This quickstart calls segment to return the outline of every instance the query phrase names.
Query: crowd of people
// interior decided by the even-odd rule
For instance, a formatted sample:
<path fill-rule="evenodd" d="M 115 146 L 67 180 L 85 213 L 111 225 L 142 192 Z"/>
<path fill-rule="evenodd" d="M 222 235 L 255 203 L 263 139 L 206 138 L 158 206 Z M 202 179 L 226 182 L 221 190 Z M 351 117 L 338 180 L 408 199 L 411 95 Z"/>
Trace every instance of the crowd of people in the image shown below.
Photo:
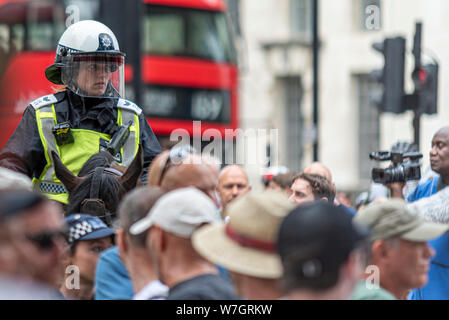
<path fill-rule="evenodd" d="M 378 198 L 356 210 L 339 202 L 330 170 L 321 163 L 313 163 L 297 174 L 283 173 L 270 177 L 262 190 L 253 190 L 243 167 L 232 164 L 221 168 L 213 158 L 196 153 L 191 149 L 176 146 L 159 154 L 150 165 L 145 183 L 124 194 L 110 224 L 103 216 L 64 212 L 64 205 L 32 189 L 32 182 L 28 177 L 5 168 L 0 168 L 0 289 L 0 298 L 5 299 L 73 299 L 199 300 L 268 299 L 448 299 L 445 282 L 448 221 L 446 177 L 449 167 L 449 127 L 444 127 L 435 134 L 430 155 L 432 168 L 440 175 L 417 186 L 407 201 L 395 198 Z"/>
<path fill-rule="evenodd" d="M 0 299 L 42 299 L 99 300 L 122 299 L 149 300 L 178 300 L 371 299 L 449 299 L 449 188 L 449 126 L 436 131 L 431 143 L 430 163 L 435 175 L 417 185 L 406 184 L 406 180 L 387 183 L 384 196 L 365 196 L 353 206 L 347 195 L 337 191 L 331 172 L 324 164 L 315 161 L 296 174 L 283 167 L 263 176 L 264 189 L 251 185 L 243 167 L 235 164 L 221 165 L 214 157 L 202 154 L 185 144 L 163 151 L 138 106 L 123 98 L 123 55 L 111 30 L 96 21 L 82 21 L 69 26 L 59 41 L 55 61 L 45 72 L 48 81 L 64 86 L 63 91 L 34 100 L 26 109 L 19 125 L 0 154 Z"/>

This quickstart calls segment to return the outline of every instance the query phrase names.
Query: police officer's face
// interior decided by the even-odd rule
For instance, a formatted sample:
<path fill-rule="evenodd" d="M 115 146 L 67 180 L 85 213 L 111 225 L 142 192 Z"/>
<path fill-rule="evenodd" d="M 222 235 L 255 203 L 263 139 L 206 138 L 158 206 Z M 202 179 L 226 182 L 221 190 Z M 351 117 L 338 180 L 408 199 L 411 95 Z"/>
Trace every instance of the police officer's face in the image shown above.
<path fill-rule="evenodd" d="M 82 62 L 80 65 L 77 84 L 79 88 L 86 94 L 92 96 L 102 96 L 105 92 L 109 81 L 111 76 L 111 65 L 107 63 L 97 62 Z"/>
<path fill-rule="evenodd" d="M 111 237 L 105 237 L 97 239 L 89 240 L 81 240 L 77 243 L 75 251 L 71 258 L 71 265 L 77 266 L 79 271 L 80 277 L 84 280 L 90 283 L 94 283 L 95 279 L 95 272 L 99 257 L 102 252 L 112 246 L 112 241 Z"/>

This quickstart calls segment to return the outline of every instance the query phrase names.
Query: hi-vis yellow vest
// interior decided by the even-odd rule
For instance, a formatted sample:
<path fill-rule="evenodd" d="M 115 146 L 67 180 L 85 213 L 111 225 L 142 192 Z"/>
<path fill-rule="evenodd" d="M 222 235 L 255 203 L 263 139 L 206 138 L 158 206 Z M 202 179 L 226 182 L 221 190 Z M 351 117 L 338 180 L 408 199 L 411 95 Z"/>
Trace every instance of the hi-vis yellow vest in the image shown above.
<path fill-rule="evenodd" d="M 34 187 L 49 198 L 60 202 L 66 204 L 68 203 L 68 194 L 62 183 L 55 175 L 54 166 L 51 155 L 52 150 L 56 152 L 66 167 L 75 175 L 77 175 L 86 161 L 93 155 L 100 151 L 100 140 L 110 141 L 111 137 L 110 135 L 90 130 L 82 129 L 71 129 L 74 138 L 74 142 L 66 145 L 58 146 L 51 129 L 57 124 L 55 108 L 54 103 L 58 102 L 54 95 L 48 95 L 37 99 L 31 103 L 35 110 L 37 126 L 47 162 L 39 178 L 33 178 L 33 183 Z M 118 113 L 117 120 L 118 125 L 126 124 L 132 121 L 130 129 L 130 134 L 119 154 L 120 159 L 116 159 L 118 163 L 125 166 L 129 165 L 135 156 L 138 150 L 140 133 L 139 122 L 139 116 L 142 111 L 137 105 L 125 99 L 119 98 L 117 104 L 117 109 Z"/>

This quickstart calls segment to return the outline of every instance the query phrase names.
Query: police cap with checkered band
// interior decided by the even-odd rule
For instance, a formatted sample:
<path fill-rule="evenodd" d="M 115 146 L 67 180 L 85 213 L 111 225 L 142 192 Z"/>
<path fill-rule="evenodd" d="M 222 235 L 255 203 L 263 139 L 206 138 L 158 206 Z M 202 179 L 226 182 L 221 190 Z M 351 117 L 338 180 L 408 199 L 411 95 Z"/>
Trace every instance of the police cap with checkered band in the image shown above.
<path fill-rule="evenodd" d="M 72 214 L 65 218 L 67 240 L 70 244 L 80 240 L 90 240 L 103 238 L 114 235 L 115 231 L 107 226 L 102 220 L 97 217 L 85 214 Z"/>

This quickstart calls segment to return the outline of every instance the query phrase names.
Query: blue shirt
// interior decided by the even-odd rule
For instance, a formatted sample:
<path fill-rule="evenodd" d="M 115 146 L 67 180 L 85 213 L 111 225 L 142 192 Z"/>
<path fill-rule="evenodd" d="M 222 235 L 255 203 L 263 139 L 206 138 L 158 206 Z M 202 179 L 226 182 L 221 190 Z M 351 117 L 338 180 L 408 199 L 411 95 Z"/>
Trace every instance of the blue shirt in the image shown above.
<path fill-rule="evenodd" d="M 132 299 L 134 294 L 132 284 L 128 273 L 123 263 L 120 259 L 117 246 L 115 246 L 105 251 L 101 254 L 96 268 L 95 285 L 95 300 L 124 300 Z"/>
<path fill-rule="evenodd" d="M 445 234 L 435 239 L 429 241 L 429 245 L 435 250 L 436 254 L 431 260 L 427 283 L 424 287 L 412 290 L 409 295 L 408 300 L 449 300 L 449 234 Z"/>
<path fill-rule="evenodd" d="M 407 201 L 409 202 L 413 202 L 418 200 L 422 198 L 428 197 L 436 193 L 437 191 L 437 187 L 438 181 L 440 176 L 439 175 L 424 183 L 418 185 L 414 191 L 408 196 Z"/>
<path fill-rule="evenodd" d="M 449 300 L 449 234 L 443 234 L 443 235 L 433 240 L 429 241 L 429 245 L 435 250 L 436 254 L 431 260 L 428 276 L 428 282 L 424 287 L 412 290 L 407 299 L 414 300 Z M 430 180 L 417 186 L 417 187 L 408 197 L 408 202 L 413 202 L 423 198 L 428 197 L 436 193 L 439 176 L 438 176 Z"/>
<path fill-rule="evenodd" d="M 346 206 L 342 204 L 339 204 L 339 206 L 345 210 L 347 212 L 353 217 L 357 214 L 357 211 L 354 209 L 350 207 Z"/>

